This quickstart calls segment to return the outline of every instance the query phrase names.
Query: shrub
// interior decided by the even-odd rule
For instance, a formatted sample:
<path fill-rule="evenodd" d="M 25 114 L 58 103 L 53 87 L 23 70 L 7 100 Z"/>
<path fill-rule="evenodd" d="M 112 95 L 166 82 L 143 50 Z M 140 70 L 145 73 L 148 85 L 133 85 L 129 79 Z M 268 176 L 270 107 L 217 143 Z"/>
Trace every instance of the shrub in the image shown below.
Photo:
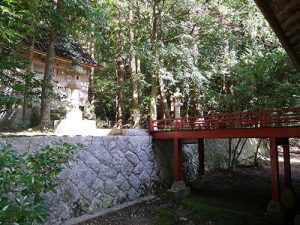
<path fill-rule="evenodd" d="M 44 194 L 50 191 L 55 192 L 55 188 L 59 185 L 60 181 L 57 174 L 63 170 L 63 164 L 68 162 L 74 154 L 74 152 L 78 149 L 79 145 L 72 145 L 60 142 L 55 142 L 52 146 L 47 145 L 39 150 L 32 153 L 19 154 L 19 153 L 13 150 L 10 144 L 4 145 L 0 145 L 0 225 L 7 225 L 11 224 L 15 225 L 20 224 L 24 225 L 41 224 L 45 221 L 49 215 L 49 207 L 43 199 L 43 194 Z"/>

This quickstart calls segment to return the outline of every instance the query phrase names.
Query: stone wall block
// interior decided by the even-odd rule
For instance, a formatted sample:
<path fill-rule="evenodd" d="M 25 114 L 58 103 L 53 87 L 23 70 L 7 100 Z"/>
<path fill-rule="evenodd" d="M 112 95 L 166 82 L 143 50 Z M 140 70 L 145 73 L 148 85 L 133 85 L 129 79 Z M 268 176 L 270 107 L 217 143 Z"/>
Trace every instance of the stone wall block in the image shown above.
<path fill-rule="evenodd" d="M 11 137 L 13 138 L 8 138 L 7 137 L 6 142 L 11 144 L 12 145 L 14 150 L 18 151 L 20 153 L 24 153 L 29 151 L 29 147 L 31 139 L 32 138 L 26 137 L 19 138 L 15 138 Z"/>
<path fill-rule="evenodd" d="M 145 165 L 141 162 L 139 162 L 137 166 L 134 168 L 133 172 L 135 175 L 139 175 L 140 174 L 144 171 L 145 167 Z"/>
<path fill-rule="evenodd" d="M 111 179 L 108 179 L 104 181 L 104 193 L 109 195 L 114 196 L 119 190 L 115 182 Z"/>
<path fill-rule="evenodd" d="M 129 200 L 133 200 L 138 198 L 139 196 L 138 192 L 133 188 L 131 188 L 128 192 L 128 194 Z"/>
<path fill-rule="evenodd" d="M 141 183 L 146 183 L 150 181 L 151 179 L 149 175 L 148 175 L 146 171 L 143 171 L 142 174 L 140 174 L 139 178 Z"/>
<path fill-rule="evenodd" d="M 129 177 L 131 175 L 134 168 L 134 166 L 125 158 L 121 161 L 120 165 L 121 163 L 121 171 L 124 176 Z"/>
<path fill-rule="evenodd" d="M 44 136 L 37 136 L 36 138 L 32 139 L 31 140 L 28 147 L 29 151 L 36 151 L 40 149 L 46 145 L 51 145 L 52 141 L 52 137 L 50 142 L 47 140 L 46 140 Z"/>
<path fill-rule="evenodd" d="M 136 190 L 138 190 L 141 184 L 141 181 L 140 180 L 136 175 L 132 174 L 131 175 L 129 178 L 129 181 L 132 187 Z"/>
<path fill-rule="evenodd" d="M 99 179 L 96 179 L 91 187 L 92 191 L 97 195 L 102 192 L 103 192 L 104 188 L 104 184 L 103 180 Z"/>
<path fill-rule="evenodd" d="M 125 154 L 126 159 L 130 162 L 131 162 L 134 167 L 139 163 L 139 159 L 136 154 L 132 153 L 134 152 L 127 151 Z"/>
<path fill-rule="evenodd" d="M 108 152 L 109 150 L 109 152 L 116 148 L 117 148 L 117 146 L 118 138 L 117 138 L 113 136 L 108 136 L 104 138 L 103 139 L 103 145 Z"/>
<path fill-rule="evenodd" d="M 85 177 L 88 172 L 89 168 L 81 161 L 77 161 L 70 169 L 66 171 L 63 171 L 61 172 L 65 174 L 65 176 L 69 176 L 68 177 L 74 184 L 79 185 L 80 181 Z"/>
<path fill-rule="evenodd" d="M 120 172 L 117 176 L 115 181 L 119 189 L 124 192 L 128 191 L 130 189 L 130 185 L 123 175 Z"/>
<path fill-rule="evenodd" d="M 97 198 L 94 198 L 88 208 L 88 211 L 91 213 L 97 212 L 99 209 L 100 208 L 102 207 L 103 203 L 103 201 Z"/>
<path fill-rule="evenodd" d="M 148 156 L 144 151 L 140 151 L 137 156 L 139 157 L 140 161 L 144 164 L 149 161 L 149 157 Z"/>
<path fill-rule="evenodd" d="M 116 196 L 114 200 L 115 201 L 118 203 L 122 203 L 126 202 L 126 201 L 128 198 L 128 191 L 125 192 L 121 190 L 120 189 Z"/>
<path fill-rule="evenodd" d="M 52 214 L 53 216 L 49 218 L 52 218 L 49 223 L 52 224 L 58 224 L 57 221 L 62 221 L 66 220 L 71 217 L 71 213 L 69 208 L 67 204 L 61 201 L 60 203 L 55 206 L 51 208 Z"/>
<path fill-rule="evenodd" d="M 145 170 L 147 173 L 148 174 L 150 175 L 150 173 L 151 175 L 154 169 L 154 163 L 150 161 L 148 161 L 147 163 L 146 161 Z"/>
<path fill-rule="evenodd" d="M 92 169 L 97 173 L 98 173 L 100 169 L 100 165 L 101 165 L 98 160 L 87 151 L 84 151 L 82 150 L 78 152 L 78 154 L 83 162 L 86 166 Z"/>
<path fill-rule="evenodd" d="M 116 162 L 116 163 L 120 165 L 123 161 L 125 158 L 125 154 L 121 151 L 118 149 L 114 149 L 111 151 L 107 150 L 110 155 L 111 153 L 111 155 Z"/>
<path fill-rule="evenodd" d="M 115 169 L 99 163 L 99 170 L 98 177 L 102 179 L 103 180 L 105 180 L 107 178 L 115 178 L 117 174 L 117 171 Z"/>
<path fill-rule="evenodd" d="M 78 185 L 78 190 L 81 196 L 83 197 L 87 200 L 89 201 L 87 202 L 91 202 L 94 197 L 95 197 L 93 193 L 89 187 L 83 182 L 80 182 L 79 187 Z"/>
<path fill-rule="evenodd" d="M 152 145 L 152 138 L 149 134 L 149 136 L 144 136 L 140 137 L 140 142 L 139 140 L 141 147 L 141 149 L 145 151 L 149 150 L 148 151 L 148 153 Z"/>
<path fill-rule="evenodd" d="M 84 183 L 90 188 L 92 186 L 96 179 L 97 175 L 94 170 L 90 169 L 89 169 L 84 178 Z"/>
<path fill-rule="evenodd" d="M 107 194 L 104 194 L 103 196 L 102 203 L 103 201 L 102 206 L 102 208 L 107 208 L 113 205 L 112 204 L 112 203 L 114 199 L 111 195 Z"/>
<path fill-rule="evenodd" d="M 92 139 L 94 139 L 90 136 L 75 136 L 75 138 L 73 137 L 74 138 L 68 137 L 66 138 L 66 142 L 74 144 L 80 144 L 84 145 L 84 148 L 89 149 L 91 149 L 92 145 Z"/>
<path fill-rule="evenodd" d="M 142 151 L 141 146 L 143 141 L 144 141 L 143 137 L 137 136 L 132 136 L 131 138 L 130 136 L 129 142 L 129 146 L 132 152 L 133 152 L 137 154 Z"/>
<path fill-rule="evenodd" d="M 107 150 L 102 145 L 98 145 L 98 147 L 93 149 L 90 153 L 101 163 L 107 166 L 111 166 L 113 162 L 114 165 L 115 163 L 115 161 L 111 154 L 109 154 Z"/>
<path fill-rule="evenodd" d="M 118 137 L 117 142 L 117 148 L 123 152 L 124 154 L 128 151 L 129 147 L 129 137 L 125 137 L 122 136 Z"/>
<path fill-rule="evenodd" d="M 64 202 L 72 202 L 77 200 L 80 199 L 80 193 L 78 192 L 78 188 L 72 182 L 68 180 L 66 180 L 64 184 L 62 186 L 61 190 L 59 194 L 62 198 Z"/>

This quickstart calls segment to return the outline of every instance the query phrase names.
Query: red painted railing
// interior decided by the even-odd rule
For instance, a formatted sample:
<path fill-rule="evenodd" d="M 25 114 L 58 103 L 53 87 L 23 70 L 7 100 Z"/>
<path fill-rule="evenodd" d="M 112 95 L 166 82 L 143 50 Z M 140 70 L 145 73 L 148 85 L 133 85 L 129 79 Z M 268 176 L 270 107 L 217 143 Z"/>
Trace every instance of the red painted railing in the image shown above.
<path fill-rule="evenodd" d="M 230 114 L 215 114 L 204 116 L 190 117 L 182 118 L 178 118 L 155 120 L 150 121 L 150 131 L 154 131 L 167 130 L 171 131 L 180 130 L 191 130 L 214 129 L 231 129 L 273 127 L 285 127 L 300 126 L 300 108 L 292 108 L 294 109 L 289 109 L 269 110 L 257 112 L 246 112 Z"/>

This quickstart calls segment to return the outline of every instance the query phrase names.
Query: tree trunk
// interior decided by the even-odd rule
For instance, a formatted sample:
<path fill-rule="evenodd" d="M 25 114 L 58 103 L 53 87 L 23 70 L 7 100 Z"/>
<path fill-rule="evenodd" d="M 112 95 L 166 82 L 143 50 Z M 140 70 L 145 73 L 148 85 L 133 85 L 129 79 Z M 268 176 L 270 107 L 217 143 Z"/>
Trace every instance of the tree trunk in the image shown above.
<path fill-rule="evenodd" d="M 157 35 L 157 31 L 158 9 L 157 2 L 155 1 L 153 6 L 152 17 L 152 21 L 151 40 L 153 45 L 154 51 L 153 49 L 153 53 L 155 60 L 154 65 L 155 67 L 152 72 L 151 83 L 151 88 L 150 107 L 150 120 L 152 120 L 152 121 L 157 119 L 157 109 L 156 105 L 157 99 L 157 88 L 158 68 L 159 62 L 158 55 L 156 49 Z"/>
<path fill-rule="evenodd" d="M 170 117 L 170 112 L 167 100 L 165 89 L 165 85 L 162 77 L 159 74 L 158 78 L 160 90 L 160 93 L 162 104 L 163 109 L 162 110 L 164 113 L 166 119 L 169 119 Z"/>
<path fill-rule="evenodd" d="M 118 85 L 119 89 L 117 103 L 117 127 L 120 128 L 122 127 L 125 119 L 124 104 L 124 91 L 125 73 L 125 67 L 124 63 L 122 59 L 119 59 L 117 63 L 117 68 L 118 66 L 117 73 Z"/>
<path fill-rule="evenodd" d="M 257 160 L 260 144 L 261 146 L 262 138 L 260 138 L 257 145 L 254 157 L 254 166 L 258 166 L 258 158 Z"/>
<path fill-rule="evenodd" d="M 157 119 L 157 108 L 156 104 L 157 100 L 157 77 L 155 73 L 153 75 L 152 73 L 151 84 L 151 90 L 150 107 L 150 118 L 152 121 Z"/>
<path fill-rule="evenodd" d="M 88 100 L 93 106 L 95 97 L 94 94 L 94 87 L 95 77 L 94 79 L 95 73 L 95 69 L 93 66 L 90 70 L 89 78 L 88 95 Z M 92 32 L 89 37 L 88 48 L 90 54 L 93 59 L 95 58 L 95 48 L 94 39 L 95 37 L 94 32 Z M 91 24 L 92 28 L 94 29 L 94 24 Z"/>
<path fill-rule="evenodd" d="M 27 73 L 25 76 L 25 84 L 23 102 L 23 107 L 22 116 L 23 126 L 26 127 L 27 125 L 27 118 L 28 100 L 28 94 L 29 82 L 30 82 L 29 80 L 31 76 L 32 73 L 34 72 L 33 67 L 33 57 L 34 53 L 35 37 L 33 36 L 31 41 L 31 45 L 29 51 L 29 61 L 27 69 Z"/>
<path fill-rule="evenodd" d="M 45 67 L 44 77 L 42 83 L 41 104 L 40 124 L 42 129 L 50 125 L 50 105 L 49 94 L 51 93 L 52 89 L 51 81 L 53 72 L 54 65 L 55 51 L 55 45 L 57 37 L 57 31 L 52 27 L 51 26 L 49 37 L 49 47 L 47 53 Z"/>
<path fill-rule="evenodd" d="M 133 128 L 140 128 L 140 108 L 139 104 L 138 85 L 138 81 L 136 65 L 136 58 L 135 58 L 133 42 L 135 37 L 133 27 L 132 29 L 133 21 L 133 13 L 132 8 L 130 5 L 129 14 L 129 18 L 130 28 L 129 32 L 130 48 L 131 55 L 130 60 L 131 81 L 132 91 L 132 101 L 131 112 L 131 116 L 133 119 L 134 123 Z"/>
<path fill-rule="evenodd" d="M 201 101 L 199 97 L 199 93 L 195 84 L 194 85 L 194 81 L 190 81 L 191 85 L 190 84 L 189 99 L 189 116 L 193 117 L 202 115 L 203 114 L 203 110 L 201 106 Z"/>

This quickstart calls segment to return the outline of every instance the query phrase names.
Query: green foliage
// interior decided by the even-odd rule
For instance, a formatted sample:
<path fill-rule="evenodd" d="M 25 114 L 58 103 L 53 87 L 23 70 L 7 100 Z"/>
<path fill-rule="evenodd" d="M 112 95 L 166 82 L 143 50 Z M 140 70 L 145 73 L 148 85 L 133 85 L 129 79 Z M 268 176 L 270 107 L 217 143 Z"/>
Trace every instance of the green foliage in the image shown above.
<path fill-rule="evenodd" d="M 25 1 L 19 0 L 2 1 L 0 8 L 0 75 L 7 74 L 0 77 L 0 109 L 19 102 L 25 86 L 19 70 L 27 66 L 18 58 L 17 49 L 22 47 L 22 38 L 34 36 L 40 26 L 54 30 L 61 34 L 74 37 L 90 50 L 101 65 L 101 71 L 95 71 L 91 84 L 97 115 L 103 120 L 114 120 L 116 116 L 116 97 L 120 89 L 124 89 L 126 121 L 130 115 L 132 95 L 130 75 L 130 60 L 133 56 L 140 61 L 138 75 L 139 103 L 143 113 L 142 117 L 148 119 L 152 75 L 156 74 L 163 79 L 166 98 L 170 107 L 170 98 L 178 86 L 184 95 L 182 112 L 194 115 L 216 112 L 230 112 L 285 107 L 299 107 L 299 90 L 300 77 L 258 8 L 252 0 L 235 1 L 231 0 L 214 1 L 194 0 L 181 1 L 177 0 L 155 1 L 133 0 L 124 1 L 114 0 L 107 1 L 65 0 L 53 1 L 41 0 Z M 119 87 L 116 74 L 117 64 L 120 60 L 124 62 L 126 73 L 124 87 Z M 131 31 L 135 34 L 133 40 L 128 36 Z M 134 20 L 128 20 L 131 12 Z M 36 83 L 32 78 L 30 83 Z M 152 22 L 156 19 L 155 27 Z"/>
<path fill-rule="evenodd" d="M 50 191 L 55 192 L 55 188 L 59 185 L 60 181 L 58 177 L 63 168 L 63 164 L 67 163 L 72 157 L 77 149 L 83 146 L 77 145 L 71 145 L 66 143 L 56 142 L 52 146 L 48 145 L 33 153 L 20 154 L 13 150 L 11 144 L 1 145 L 0 150 L 0 220 L 0 224 L 6 224 L 4 225 L 15 224 L 29 225 L 32 224 L 41 224 L 46 220 L 49 215 L 49 210 L 48 205 L 44 202 L 43 197 L 44 194 Z"/>
<path fill-rule="evenodd" d="M 96 56 L 100 62 L 104 62 L 104 69 L 100 71 L 96 75 L 95 93 L 100 93 L 98 88 L 104 82 L 116 87 L 116 61 L 121 57 L 128 66 L 129 59 L 132 54 L 141 60 L 141 73 L 139 77 L 139 85 L 141 90 L 139 102 L 145 102 L 146 106 L 144 112 L 149 112 L 148 108 L 151 83 L 151 73 L 156 70 L 163 79 L 168 100 L 178 86 L 184 94 L 184 106 L 183 113 L 195 114 L 217 112 L 229 112 L 281 107 L 297 107 L 299 103 L 299 86 L 300 78 L 287 55 L 280 46 L 275 36 L 254 2 L 250 0 L 240 1 L 229 0 L 210 2 L 189 0 L 185 1 L 170 0 L 166 1 L 151 1 L 131 0 L 126 2 L 116 1 L 105 5 L 106 9 L 105 19 L 107 23 L 97 27 L 95 34 Z M 114 100 L 119 88 L 106 88 L 104 99 L 111 99 L 110 104 L 103 104 L 108 108 L 97 115 L 100 117 L 115 118 L 110 114 L 116 110 Z M 154 4 L 158 7 L 157 34 L 157 40 L 153 41 L 151 36 Z M 130 5 L 134 5 L 133 10 L 134 22 L 128 22 L 128 16 Z M 129 42 L 128 33 L 130 29 L 134 30 L 135 37 L 133 42 Z M 124 90 L 128 94 L 125 100 L 130 102 L 130 84 Z M 127 70 L 126 79 L 130 78 L 130 74 Z"/>
<path fill-rule="evenodd" d="M 26 72 L 27 60 L 21 57 L 22 56 L 17 56 L 16 50 L 12 48 L 8 49 L 0 49 L 0 54 L 3 55 L 0 62 L 0 111 L 5 110 L 10 107 L 16 104 L 21 104 L 23 100 L 24 93 L 26 92 L 28 98 L 32 100 L 37 98 L 40 93 L 38 87 L 40 87 L 40 81 L 36 79 L 35 74 Z"/>

